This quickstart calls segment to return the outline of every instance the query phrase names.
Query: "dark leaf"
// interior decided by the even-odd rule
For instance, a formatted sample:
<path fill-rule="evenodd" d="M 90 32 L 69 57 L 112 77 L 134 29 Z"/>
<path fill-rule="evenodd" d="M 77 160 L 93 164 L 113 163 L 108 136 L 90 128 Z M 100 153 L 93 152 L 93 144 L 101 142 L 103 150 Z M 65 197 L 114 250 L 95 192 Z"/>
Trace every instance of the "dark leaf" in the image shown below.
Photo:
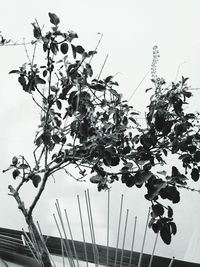
<path fill-rule="evenodd" d="M 102 181 L 103 179 L 104 178 L 100 175 L 98 174 L 96 175 L 95 175 L 91 177 L 90 176 L 90 181 L 93 183 L 98 183 Z"/>
<path fill-rule="evenodd" d="M 192 93 L 187 91 L 183 91 L 183 95 L 188 98 L 190 98 L 192 95 Z"/>
<path fill-rule="evenodd" d="M 68 50 L 68 48 L 69 48 L 67 43 L 62 43 L 60 47 L 60 49 L 63 54 L 67 54 Z"/>
<path fill-rule="evenodd" d="M 156 233 L 158 233 L 160 230 L 160 224 L 158 223 L 153 223 L 152 228 L 152 230 Z"/>
<path fill-rule="evenodd" d="M 127 187 L 131 187 L 134 186 L 136 181 L 134 176 L 130 175 L 129 175 L 126 180 L 126 185 Z"/>
<path fill-rule="evenodd" d="M 88 53 L 88 57 L 95 55 L 97 52 L 98 51 L 89 51 Z"/>
<path fill-rule="evenodd" d="M 18 162 L 18 158 L 16 156 L 12 158 L 12 165 L 16 166 Z"/>
<path fill-rule="evenodd" d="M 86 51 L 85 50 L 82 46 L 78 45 L 79 46 L 75 46 L 77 47 L 75 48 L 77 53 L 82 54 Z"/>
<path fill-rule="evenodd" d="M 171 236 L 170 229 L 168 224 L 164 224 L 161 229 L 160 231 L 160 235 L 165 244 L 169 245 L 171 242 Z"/>
<path fill-rule="evenodd" d="M 171 218 L 173 217 L 173 211 L 171 207 L 169 205 L 168 208 L 168 217 Z"/>
<path fill-rule="evenodd" d="M 48 12 L 50 13 L 48 13 L 50 20 L 50 22 L 55 25 L 57 26 L 60 22 L 60 20 L 56 14 Z"/>
<path fill-rule="evenodd" d="M 157 217 L 158 216 L 162 216 L 164 213 L 164 209 L 162 205 L 158 203 L 159 204 L 153 205 L 152 204 L 152 209 L 156 216 Z"/>
<path fill-rule="evenodd" d="M 155 127 L 157 131 L 162 131 L 165 126 L 165 118 L 163 114 L 159 114 L 158 111 L 155 116 Z"/>
<path fill-rule="evenodd" d="M 168 153 L 166 149 L 163 149 L 163 152 L 166 157 L 167 157 Z"/>
<path fill-rule="evenodd" d="M 50 48 L 53 54 L 56 55 L 59 49 L 57 43 L 53 42 L 50 43 Z M 53 65 L 50 66 L 53 67 Z"/>
<path fill-rule="evenodd" d="M 75 46 L 71 44 L 72 52 L 74 60 L 75 58 L 76 60 L 76 47 Z"/>
<path fill-rule="evenodd" d="M 41 36 L 41 32 L 40 28 L 35 26 L 35 24 L 33 24 L 34 28 L 33 30 L 33 34 L 36 39 L 39 39 Z"/>
<path fill-rule="evenodd" d="M 54 142 L 58 144 L 59 142 L 60 144 L 60 138 L 57 134 L 53 134 L 55 135 L 52 135 L 52 138 Z"/>
<path fill-rule="evenodd" d="M 133 123 L 137 124 L 137 122 L 133 117 L 129 117 L 129 121 L 130 119 Z"/>
<path fill-rule="evenodd" d="M 20 175 L 20 171 L 17 169 L 15 169 L 12 173 L 13 178 L 16 179 L 16 177 Z"/>
<path fill-rule="evenodd" d="M 105 83 L 108 83 L 112 80 L 113 76 L 109 76 L 105 79 Z"/>
<path fill-rule="evenodd" d="M 136 184 L 136 185 L 140 185 L 146 182 L 151 178 L 152 174 L 152 172 L 148 171 L 139 171 L 135 174 Z"/>
<path fill-rule="evenodd" d="M 39 77 L 35 77 L 34 82 L 35 80 L 35 84 L 46 84 L 46 81 L 43 79 Z"/>
<path fill-rule="evenodd" d="M 117 166 L 119 164 L 120 160 L 120 159 L 117 155 L 113 157 L 111 157 L 111 160 L 110 165 L 113 166 Z"/>
<path fill-rule="evenodd" d="M 44 70 L 43 73 L 43 77 L 46 77 L 48 72 L 46 71 L 48 70 Z"/>
<path fill-rule="evenodd" d="M 108 90 L 114 95 L 114 96 L 119 97 L 119 93 L 117 93 L 117 91 L 111 88 L 111 89 Z"/>
<path fill-rule="evenodd" d="M 87 73 L 91 78 L 93 74 L 93 71 L 91 65 L 86 63 L 86 69 Z"/>
<path fill-rule="evenodd" d="M 199 180 L 199 170 L 197 168 L 193 168 L 191 173 L 191 177 L 195 182 Z"/>
<path fill-rule="evenodd" d="M 169 222 L 170 229 L 172 234 L 175 235 L 177 232 L 177 228 L 175 223 L 173 222 Z"/>
<path fill-rule="evenodd" d="M 8 73 L 10 74 L 21 74 L 22 72 L 18 70 L 13 70 Z"/>
<path fill-rule="evenodd" d="M 194 155 L 194 161 L 196 162 L 200 162 L 200 151 L 196 151 Z"/>
<path fill-rule="evenodd" d="M 61 101 L 57 100 L 56 103 L 58 109 L 60 110 L 62 108 L 62 104 Z"/>
<path fill-rule="evenodd" d="M 31 176 L 32 182 L 35 188 L 36 187 L 37 188 L 41 180 L 41 179 L 40 175 L 33 175 Z"/>
<path fill-rule="evenodd" d="M 29 166 L 27 164 L 23 163 L 19 165 L 19 168 L 22 169 L 27 169 Z"/>
<path fill-rule="evenodd" d="M 174 166 L 172 166 L 172 175 L 170 176 L 175 177 L 176 177 L 180 174 L 179 173 L 178 169 Z"/>
<path fill-rule="evenodd" d="M 188 77 L 184 78 L 182 75 L 182 82 L 181 80 L 182 84 L 183 86 L 185 83 L 189 78 Z"/>
<path fill-rule="evenodd" d="M 46 145 L 50 145 L 51 143 L 51 135 L 48 133 L 44 134 L 44 132 L 41 136 L 41 138 L 44 144 Z"/>
<path fill-rule="evenodd" d="M 98 91 L 105 91 L 106 90 L 105 86 L 104 86 L 100 84 L 95 84 L 97 85 L 91 85 L 90 88 L 95 90 Z"/>

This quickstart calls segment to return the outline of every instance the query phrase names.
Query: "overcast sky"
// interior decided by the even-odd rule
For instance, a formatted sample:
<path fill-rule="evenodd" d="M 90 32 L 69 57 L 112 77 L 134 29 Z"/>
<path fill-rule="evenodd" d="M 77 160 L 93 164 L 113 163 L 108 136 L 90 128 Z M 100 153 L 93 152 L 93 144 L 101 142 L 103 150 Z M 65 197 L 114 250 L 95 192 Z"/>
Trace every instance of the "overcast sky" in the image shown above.
<path fill-rule="evenodd" d="M 51 1 L 26 0 L 14 1 L 9 0 L 1 2 L 0 30 L 6 37 L 21 42 L 25 37 L 28 42 L 32 37 L 32 23 L 36 17 L 41 25 L 49 26 L 48 12 L 56 13 L 60 17 L 62 29 L 77 31 L 80 38 L 80 43 L 92 49 L 96 46 L 99 37 L 98 32 L 102 33 L 103 37 L 96 60 L 94 62 L 96 71 L 100 70 L 102 64 L 107 54 L 109 55 L 103 75 L 112 75 L 119 73 L 116 77 L 120 84 L 120 89 L 125 98 L 130 98 L 137 87 L 150 69 L 152 58 L 152 49 L 155 44 L 159 47 L 160 59 L 158 73 L 169 82 L 174 81 L 178 73 L 178 79 L 182 75 L 190 77 L 190 83 L 193 88 L 200 87 L 200 17 L 199 13 L 200 7 L 200 0 L 170 0 L 166 1 L 156 0 L 101 0 Z M 1 123 L 0 146 L 0 169 L 5 169 L 14 155 L 22 154 L 32 158 L 30 152 L 33 146 L 33 136 L 38 123 L 38 111 L 27 95 L 23 93 L 16 81 L 16 77 L 7 75 L 9 71 L 23 64 L 26 60 L 26 55 L 23 47 L 0 47 L 0 74 L 1 78 L 0 93 L 0 115 Z M 57 234 L 51 213 L 55 212 L 54 203 L 58 197 L 63 207 L 69 211 L 76 238 L 81 240 L 76 195 L 80 194 L 84 200 L 84 190 L 90 186 L 91 198 L 94 205 L 94 212 L 96 227 L 96 233 L 99 243 L 106 244 L 106 193 L 99 193 L 93 185 L 76 182 L 59 174 L 56 178 L 56 184 L 53 180 L 47 185 L 47 189 L 36 212 L 36 216 L 40 221 L 45 233 Z M 172 245 L 167 247 L 162 242 L 158 241 L 157 253 L 164 256 L 170 257 L 174 256 L 186 260 L 200 261 L 200 243 L 197 239 L 200 234 L 197 229 L 199 224 L 200 215 L 199 211 L 200 205 L 200 197 L 197 193 L 181 192 L 182 200 L 179 205 L 175 207 L 175 220 L 178 226 L 178 233 L 173 239 Z M 115 246 L 117 229 L 116 223 L 120 202 L 120 196 L 123 192 L 125 197 L 124 214 L 128 207 L 130 211 L 130 226 L 136 214 L 138 217 L 138 235 L 136 247 L 140 251 L 142 235 L 144 230 L 148 206 L 144 199 L 142 190 L 125 188 L 119 184 L 114 186 L 111 194 L 112 216 L 111 245 Z M 25 224 L 22 216 L 16 208 L 16 202 L 7 193 L 7 185 L 14 181 L 7 175 L 1 175 L 0 197 L 0 206 L 1 222 L 0 226 L 21 229 Z M 138 88 L 130 102 L 136 110 L 143 110 L 148 101 L 149 96 L 144 93 L 146 88 L 151 86 L 149 74 L 144 81 Z M 150 232 L 146 246 L 146 252 L 151 253 L 154 236 Z M 196 97 L 192 104 L 194 110 L 199 108 L 199 96 L 198 91 L 194 91 Z M 29 199 L 33 190 L 31 186 L 24 192 L 25 198 Z M 126 245 L 130 250 L 130 237 Z M 194 184 L 198 189 L 200 184 Z M 87 216 L 84 223 L 87 224 Z M 62 179 L 62 186 L 59 185 Z"/>

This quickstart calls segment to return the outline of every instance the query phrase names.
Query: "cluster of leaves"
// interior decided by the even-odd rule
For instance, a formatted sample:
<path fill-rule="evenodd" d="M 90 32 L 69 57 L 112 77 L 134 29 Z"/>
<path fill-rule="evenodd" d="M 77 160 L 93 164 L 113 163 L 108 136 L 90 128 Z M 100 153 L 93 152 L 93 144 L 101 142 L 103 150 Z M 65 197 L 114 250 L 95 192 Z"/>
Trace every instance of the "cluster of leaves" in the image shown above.
<path fill-rule="evenodd" d="M 147 125 L 143 129 L 137 122 L 137 112 L 123 100 L 117 89 L 118 83 L 113 80 L 113 75 L 102 79 L 98 76 L 94 77 L 91 61 L 97 51 L 87 51 L 80 45 L 74 45 L 74 39 L 78 38 L 77 34 L 73 32 L 62 33 L 59 28 L 60 20 L 54 13 L 48 13 L 52 26 L 51 31 L 44 33 L 38 23 L 33 23 L 33 34 L 35 39 L 33 43 L 41 46 L 45 56 L 46 63 L 40 66 L 31 62 L 19 68 L 10 72 L 18 75 L 18 81 L 25 92 L 29 93 L 41 111 L 41 120 L 35 139 L 36 148 L 34 152 L 35 164 L 32 168 L 23 156 L 20 161 L 15 157 L 10 167 L 15 168 L 13 172 L 13 178 L 21 177 L 21 182 L 16 191 L 26 182 L 32 181 L 33 185 L 39 188 L 35 199 L 29 211 L 30 216 L 44 189 L 46 182 L 51 175 L 59 170 L 64 170 L 69 174 L 68 166 L 78 168 L 80 176 L 77 180 L 83 179 L 86 175 L 90 175 L 90 181 L 97 184 L 98 190 L 108 189 L 111 183 L 118 180 L 130 187 L 135 186 L 139 188 L 145 185 L 147 189 L 146 199 L 150 201 L 152 206 L 151 220 L 149 224 L 155 232 L 159 232 L 163 240 L 168 245 L 171 241 L 171 235 L 176 233 L 176 226 L 173 220 L 173 212 L 170 206 L 166 207 L 159 202 L 162 199 L 167 199 L 173 203 L 178 203 L 180 199 L 178 187 L 187 185 L 187 172 L 191 169 L 191 178 L 196 182 L 199 178 L 200 150 L 199 146 L 200 134 L 196 123 L 197 119 L 194 113 L 185 113 L 183 108 L 191 94 L 186 84 L 187 78 L 182 77 L 181 81 L 165 88 L 165 81 L 156 77 L 152 82 L 155 88 L 149 104 L 146 119 Z M 177 154 L 185 169 L 185 174 L 182 173 L 173 165 L 171 175 L 166 175 L 163 179 L 161 174 L 156 173 L 156 166 L 165 164 L 165 159 L 170 153 Z M 21 169 L 24 173 L 20 177 Z"/>

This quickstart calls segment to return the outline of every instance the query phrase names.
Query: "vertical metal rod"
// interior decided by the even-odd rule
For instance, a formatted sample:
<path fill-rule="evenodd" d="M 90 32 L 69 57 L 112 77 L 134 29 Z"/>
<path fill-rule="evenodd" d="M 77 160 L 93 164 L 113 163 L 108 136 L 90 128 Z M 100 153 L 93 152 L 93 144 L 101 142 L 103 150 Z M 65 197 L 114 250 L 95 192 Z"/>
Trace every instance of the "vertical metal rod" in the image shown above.
<path fill-rule="evenodd" d="M 143 253 L 145 243 L 147 231 L 148 224 L 150 212 L 150 208 L 149 207 L 147 218 L 145 229 L 143 241 L 141 250 L 138 263 L 138 267 L 141 267 L 141 264 Z"/>
<path fill-rule="evenodd" d="M 121 253 L 120 267 L 122 267 L 123 259 L 124 250 L 126 235 L 127 226 L 128 218 L 129 211 L 127 208 L 125 223 L 124 232 L 123 241 Z"/>
<path fill-rule="evenodd" d="M 91 223 L 92 230 L 93 234 L 93 238 L 95 250 L 96 252 L 97 265 L 98 267 L 99 262 L 99 258 L 98 249 L 96 245 L 95 235 L 94 226 L 92 214 L 92 211 L 90 199 L 89 189 L 87 189 L 88 204 L 90 213 Z"/>
<path fill-rule="evenodd" d="M 91 216 L 89 207 L 89 203 L 87 202 L 89 202 L 88 197 L 86 191 L 84 191 L 85 195 L 86 207 L 87 209 L 88 219 L 90 231 L 92 244 L 93 253 L 95 266 L 97 266 L 96 252 L 95 249 L 94 239 L 92 227 Z"/>
<path fill-rule="evenodd" d="M 75 267 L 75 265 L 72 252 L 70 247 L 69 243 L 65 229 L 64 222 L 63 222 L 61 210 L 59 204 L 58 199 L 57 199 L 55 204 L 59 218 L 61 225 L 61 226 L 63 230 L 64 236 L 65 237 L 64 244 L 66 241 L 66 243 L 69 253 L 70 260 L 72 261 L 72 265 Z"/>
<path fill-rule="evenodd" d="M 62 257 L 63 267 L 65 267 L 65 263 L 64 250 L 64 243 L 62 238 L 60 239 L 61 245 Z"/>
<path fill-rule="evenodd" d="M 34 254 L 34 250 L 33 250 L 31 249 L 33 248 L 34 249 L 34 245 L 33 244 L 26 232 L 25 232 L 23 228 L 22 229 L 22 230 L 24 234 L 27 246 L 28 246 L 33 256 L 39 264 L 39 261 L 37 257 L 36 258 L 37 252 L 35 252 Z M 29 244 L 30 242 L 30 246 Z M 32 248 L 30 247 L 32 246 Z M 36 253 L 36 256 L 35 254 Z"/>
<path fill-rule="evenodd" d="M 157 242 L 158 238 L 159 235 L 157 233 L 156 236 L 153 249 L 150 260 L 149 265 L 148 267 L 151 267 L 152 265 L 152 263 L 154 255 Z"/>
<path fill-rule="evenodd" d="M 110 221 L 110 189 L 108 189 L 108 201 L 107 206 L 108 204 L 107 215 L 107 266 L 109 266 L 109 237 Z"/>
<path fill-rule="evenodd" d="M 71 257 L 70 259 L 68 251 L 64 242 L 63 241 L 63 245 L 68 259 L 70 267 L 74 267 L 73 266 L 71 262 Z M 54 219 L 59 233 L 61 239 L 63 240 L 62 234 L 60 228 L 58 224 L 58 222 L 56 218 L 55 214 L 53 214 Z M 61 250 L 62 248 L 62 242 L 61 244 Z"/>
<path fill-rule="evenodd" d="M 28 229 L 29 229 L 30 236 L 32 240 L 33 247 L 35 250 L 37 254 L 37 256 L 39 260 L 41 265 L 44 266 L 41 255 L 41 252 L 38 245 L 34 234 L 31 226 L 30 225 Z"/>
<path fill-rule="evenodd" d="M 132 242 L 131 247 L 130 258 L 129 263 L 129 267 L 131 267 L 132 259 L 134 245 L 135 239 L 136 230 L 137 220 L 137 216 L 135 216 L 134 228 L 133 233 Z"/>
<path fill-rule="evenodd" d="M 41 228 L 38 221 L 37 220 L 37 225 L 39 232 L 41 240 L 44 242 L 45 245 L 46 243 L 43 236 L 41 229 Z M 51 255 L 48 250 L 47 248 L 47 252 L 52 264 L 55 266 L 53 267 L 56 267 L 55 263 Z"/>
<path fill-rule="evenodd" d="M 67 222 L 70 234 L 71 240 L 72 240 L 72 244 L 76 260 L 77 264 L 78 267 L 79 267 L 79 263 L 76 249 L 74 242 L 74 241 L 70 225 L 69 220 L 66 209 L 64 210 L 65 214 L 65 215 Z"/>
<path fill-rule="evenodd" d="M 172 267 L 172 265 L 175 259 L 175 257 L 172 257 L 172 258 L 168 267 Z"/>
<path fill-rule="evenodd" d="M 115 254 L 115 258 L 114 267 L 116 267 L 117 259 L 118 250 L 119 242 L 120 231 L 121 225 L 122 207 L 123 209 L 123 195 L 122 193 L 121 198 L 120 210 L 119 217 L 119 222 L 118 226 L 117 241 Z"/>
<path fill-rule="evenodd" d="M 88 262 L 87 251 L 85 239 L 84 229 L 83 224 L 82 215 L 80 202 L 79 195 L 77 195 L 77 196 L 79 211 L 80 218 L 82 231 L 83 242 L 84 246 L 85 258 L 87 267 L 88 267 Z"/>

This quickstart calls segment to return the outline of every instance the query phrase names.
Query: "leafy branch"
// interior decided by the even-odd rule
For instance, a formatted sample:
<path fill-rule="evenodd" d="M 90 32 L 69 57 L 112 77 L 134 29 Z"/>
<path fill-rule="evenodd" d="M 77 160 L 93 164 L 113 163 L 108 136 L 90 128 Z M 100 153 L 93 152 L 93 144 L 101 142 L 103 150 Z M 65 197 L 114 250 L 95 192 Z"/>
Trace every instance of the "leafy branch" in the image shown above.
<path fill-rule="evenodd" d="M 30 96 L 41 112 L 40 123 L 34 139 L 35 148 L 33 152 L 35 164 L 31 166 L 23 157 L 14 157 L 10 166 L 6 171 L 13 169 L 12 177 L 21 181 L 16 189 L 9 185 L 9 190 L 15 198 L 27 221 L 32 218 L 32 214 L 45 188 L 49 177 L 60 170 L 64 170 L 66 174 L 80 181 L 88 177 L 92 183 L 96 184 L 99 191 L 108 189 L 112 183 L 119 180 L 128 187 L 146 187 L 147 191 L 145 198 L 151 203 L 152 211 L 149 225 L 156 233 L 159 232 L 163 240 L 168 245 L 171 241 L 171 236 L 176 234 L 176 226 L 173 220 L 173 211 L 171 207 L 162 205 L 162 199 L 170 201 L 174 204 L 180 201 L 179 187 L 187 189 L 188 171 L 190 178 L 194 181 L 199 180 L 200 160 L 200 134 L 198 124 L 198 114 L 186 113 L 184 108 L 187 104 L 187 100 L 193 96 L 187 84 L 188 78 L 182 77 L 181 81 L 166 86 L 165 80 L 157 76 L 157 64 L 159 56 L 158 48 L 154 47 L 153 61 L 151 70 L 153 86 L 145 91 L 153 90 L 147 110 L 145 127 L 141 127 L 138 121 L 138 114 L 122 97 L 113 75 L 101 78 L 107 58 L 105 60 L 100 72 L 96 77 L 90 64 L 93 57 L 97 54 L 97 50 L 86 51 L 81 45 L 74 45 L 73 40 L 79 36 L 72 31 L 62 32 L 59 28 L 60 20 L 54 13 L 49 13 L 49 18 L 52 25 L 51 30 L 46 33 L 40 27 L 37 21 L 32 24 L 35 47 L 32 60 L 28 59 L 29 63 L 24 64 L 18 69 L 9 73 L 18 75 L 18 81 L 25 92 Z M 25 208 L 19 195 L 20 188 L 30 181 L 38 189 L 29 210 Z M 174 153 L 182 164 L 184 172 L 173 166 L 170 174 L 165 173 L 164 178 L 161 173 L 156 172 L 157 166 L 165 166 L 167 157 Z M 44 62 L 40 67 L 34 62 L 37 44 L 37 50 L 42 49 L 44 56 Z M 72 170 L 79 170 L 80 178 L 76 178 Z"/>

